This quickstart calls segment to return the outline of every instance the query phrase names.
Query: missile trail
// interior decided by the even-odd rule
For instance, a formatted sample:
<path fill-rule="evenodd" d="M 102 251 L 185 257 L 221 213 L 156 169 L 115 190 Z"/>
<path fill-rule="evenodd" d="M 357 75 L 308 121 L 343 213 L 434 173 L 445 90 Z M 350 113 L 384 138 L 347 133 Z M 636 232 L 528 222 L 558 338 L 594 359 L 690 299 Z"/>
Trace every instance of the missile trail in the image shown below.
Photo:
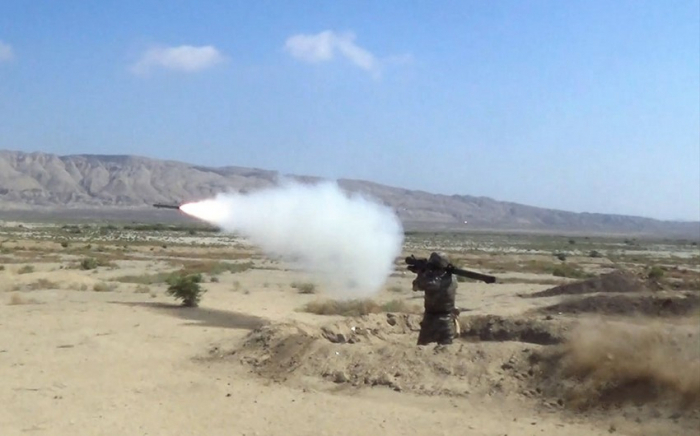
<path fill-rule="evenodd" d="M 394 260 L 400 255 L 403 243 L 403 228 L 393 210 L 358 194 L 350 195 L 343 192 L 337 184 L 328 182 L 314 185 L 291 183 L 246 194 L 220 194 L 213 198 L 181 205 L 179 209 L 189 215 L 217 226 L 223 230 L 244 236 L 268 254 L 294 263 L 323 282 L 325 291 L 339 298 L 368 297 L 378 292 L 394 269 Z"/>

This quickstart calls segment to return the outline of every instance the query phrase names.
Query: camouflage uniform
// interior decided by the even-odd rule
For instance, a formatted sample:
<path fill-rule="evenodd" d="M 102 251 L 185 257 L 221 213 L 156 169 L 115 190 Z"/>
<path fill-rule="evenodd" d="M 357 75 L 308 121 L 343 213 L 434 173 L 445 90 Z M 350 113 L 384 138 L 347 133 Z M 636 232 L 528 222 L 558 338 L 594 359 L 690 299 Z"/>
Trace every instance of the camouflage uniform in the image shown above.
<path fill-rule="evenodd" d="M 413 291 L 425 291 L 424 302 L 424 315 L 418 340 L 418 345 L 426 345 L 432 342 L 440 344 L 451 344 L 454 337 L 458 335 L 457 326 L 455 300 L 457 284 L 452 275 L 443 270 L 450 264 L 445 256 L 437 253 L 432 253 L 428 260 L 428 268 L 419 273 L 413 283 Z"/>

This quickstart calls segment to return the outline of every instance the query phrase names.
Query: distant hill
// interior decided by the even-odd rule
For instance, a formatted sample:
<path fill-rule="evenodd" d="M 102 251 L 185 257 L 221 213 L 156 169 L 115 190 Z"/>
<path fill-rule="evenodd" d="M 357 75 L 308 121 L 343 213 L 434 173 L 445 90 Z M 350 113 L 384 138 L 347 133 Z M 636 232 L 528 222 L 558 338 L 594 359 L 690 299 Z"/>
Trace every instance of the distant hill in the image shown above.
<path fill-rule="evenodd" d="M 74 216 L 139 219 L 174 216 L 154 209 L 150 206 L 156 202 L 172 203 L 202 199 L 224 191 L 248 192 L 275 185 L 281 174 L 275 171 L 230 166 L 214 168 L 191 165 L 186 163 L 133 156 L 99 155 L 78 155 L 60 156 L 38 152 L 0 151 L 0 219 L 19 216 Z M 338 180 L 342 189 L 371 195 L 394 209 L 408 230 L 478 230 L 643 235 L 700 238 L 700 222 L 677 222 L 622 215 L 571 212 L 541 208 L 467 195 L 442 195 L 398 188 L 360 180 Z M 302 181 L 320 180 L 310 176 L 293 176 Z"/>

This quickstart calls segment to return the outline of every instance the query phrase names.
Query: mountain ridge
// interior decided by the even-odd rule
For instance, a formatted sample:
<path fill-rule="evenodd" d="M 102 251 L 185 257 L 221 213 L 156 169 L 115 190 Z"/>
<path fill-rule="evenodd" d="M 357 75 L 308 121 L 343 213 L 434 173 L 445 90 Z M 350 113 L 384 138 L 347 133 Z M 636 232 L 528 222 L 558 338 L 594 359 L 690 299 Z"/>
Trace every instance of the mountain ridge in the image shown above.
<path fill-rule="evenodd" d="M 225 191 L 248 192 L 276 185 L 282 177 L 304 182 L 325 180 L 317 176 L 283 174 L 272 170 L 235 166 L 210 167 L 183 162 L 135 155 L 111 155 L 87 154 L 57 155 L 38 151 L 30 152 L 0 150 L 0 213 L 48 214 L 53 211 L 82 210 L 107 216 L 125 210 L 151 211 L 153 203 L 173 203 L 203 199 Z M 355 179 L 337 179 L 342 190 L 372 196 L 393 209 L 407 228 L 432 230 L 490 230 L 594 233 L 700 237 L 700 222 L 685 222 L 661 220 L 639 216 L 558 210 L 498 200 L 489 197 L 460 194 L 437 194 Z"/>

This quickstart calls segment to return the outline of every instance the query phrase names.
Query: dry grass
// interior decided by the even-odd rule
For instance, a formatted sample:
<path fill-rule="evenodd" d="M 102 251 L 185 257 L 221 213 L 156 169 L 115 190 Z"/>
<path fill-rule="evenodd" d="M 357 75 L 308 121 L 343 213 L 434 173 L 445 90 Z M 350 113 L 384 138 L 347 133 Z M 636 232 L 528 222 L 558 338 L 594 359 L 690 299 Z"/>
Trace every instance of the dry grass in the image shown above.
<path fill-rule="evenodd" d="M 98 257 L 87 257 L 81 260 L 77 267 L 78 268 L 84 270 L 91 270 L 95 269 L 99 267 L 117 267 L 116 263 L 114 261 L 103 256 Z"/>
<path fill-rule="evenodd" d="M 32 265 L 25 265 L 18 270 L 18 274 L 25 274 L 32 273 L 35 271 L 35 267 Z"/>
<path fill-rule="evenodd" d="M 500 256 L 485 256 L 470 261 L 473 266 L 471 268 L 465 263 L 464 269 L 484 270 L 490 273 L 499 273 L 514 272 L 552 275 L 556 277 L 579 278 L 586 278 L 591 276 L 581 268 L 578 264 L 570 262 L 550 261 L 538 259 L 532 259 L 519 261 L 513 260 L 510 256 L 502 255 Z M 457 264 L 463 263 L 463 260 L 456 260 Z"/>
<path fill-rule="evenodd" d="M 138 284 L 133 292 L 141 294 L 149 293 L 151 292 L 150 287 L 142 284 Z"/>
<path fill-rule="evenodd" d="M 374 313 L 394 312 L 399 313 L 419 313 L 421 309 L 417 306 L 408 304 L 403 300 L 393 300 L 383 303 L 379 303 L 370 299 L 355 299 L 353 300 L 325 300 L 309 302 L 302 309 L 303 311 L 319 315 L 338 315 L 352 317 L 361 316 Z"/>
<path fill-rule="evenodd" d="M 218 275 L 226 272 L 235 273 L 243 272 L 253 268 L 254 264 L 252 262 L 236 263 L 217 261 L 188 261 L 179 263 L 183 265 L 177 273 L 186 275 L 195 274 L 201 274 Z"/>
<path fill-rule="evenodd" d="M 93 291 L 98 292 L 112 292 L 116 290 L 118 285 L 114 283 L 112 283 L 108 284 L 103 282 L 98 282 L 100 283 L 95 283 L 93 286 Z"/>
<path fill-rule="evenodd" d="M 293 289 L 297 289 L 300 294 L 315 294 L 317 291 L 316 286 L 314 283 L 306 282 L 304 283 L 294 282 L 290 285 Z"/>
<path fill-rule="evenodd" d="M 586 272 L 579 267 L 579 266 L 568 263 L 563 263 L 554 267 L 553 268 L 551 274 L 556 277 L 583 279 L 592 277 L 594 275 Z"/>
<path fill-rule="evenodd" d="M 162 272 L 158 273 L 151 274 L 133 275 L 128 275 L 117 277 L 112 279 L 112 281 L 123 283 L 131 283 L 145 285 L 153 285 L 161 283 L 165 283 L 170 276 L 174 274 L 174 272 Z"/>

